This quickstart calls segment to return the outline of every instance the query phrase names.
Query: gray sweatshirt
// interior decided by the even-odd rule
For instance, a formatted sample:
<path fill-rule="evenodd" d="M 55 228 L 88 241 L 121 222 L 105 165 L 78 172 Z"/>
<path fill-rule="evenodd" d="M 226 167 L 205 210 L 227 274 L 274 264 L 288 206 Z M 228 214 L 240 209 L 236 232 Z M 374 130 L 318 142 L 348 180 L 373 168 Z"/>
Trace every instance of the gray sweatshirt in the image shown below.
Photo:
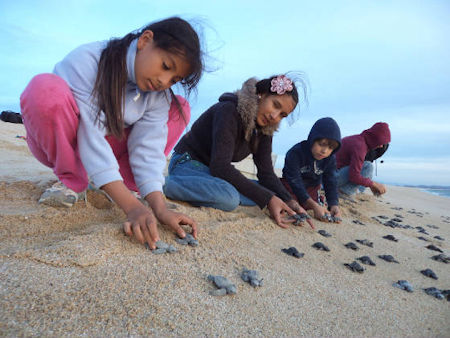
<path fill-rule="evenodd" d="M 134 66 L 138 40 L 134 40 L 129 47 L 126 58 L 128 81 L 125 89 L 124 106 L 124 120 L 127 127 L 133 126 L 128 139 L 128 148 L 130 165 L 132 169 L 136 184 L 142 197 L 154 191 L 161 191 L 164 183 L 163 171 L 166 163 L 164 149 L 167 142 L 167 123 L 170 104 L 170 95 L 168 91 L 154 92 L 141 92 L 136 84 Z M 81 159 L 90 179 L 96 187 L 100 187 L 108 183 L 122 179 L 117 161 L 110 146 L 105 137 L 107 131 L 102 123 L 95 123 L 97 108 L 95 99 L 91 95 L 96 78 L 101 51 L 107 46 L 107 41 L 100 41 L 82 45 L 71 52 L 60 62 L 55 67 L 53 72 L 65 80 L 69 86 L 77 103 L 80 113 L 80 117 L 77 136 L 78 146 Z M 102 112 L 101 119 L 103 122 L 105 117 Z"/>

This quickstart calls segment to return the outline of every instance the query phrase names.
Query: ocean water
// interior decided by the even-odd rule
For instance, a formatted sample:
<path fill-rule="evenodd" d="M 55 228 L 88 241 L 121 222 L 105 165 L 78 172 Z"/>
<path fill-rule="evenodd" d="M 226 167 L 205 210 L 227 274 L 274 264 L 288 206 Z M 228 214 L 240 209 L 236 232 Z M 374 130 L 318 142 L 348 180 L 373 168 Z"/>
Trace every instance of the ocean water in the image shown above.
<path fill-rule="evenodd" d="M 421 190 L 432 194 L 445 197 L 450 198 L 450 188 L 421 188 Z"/>

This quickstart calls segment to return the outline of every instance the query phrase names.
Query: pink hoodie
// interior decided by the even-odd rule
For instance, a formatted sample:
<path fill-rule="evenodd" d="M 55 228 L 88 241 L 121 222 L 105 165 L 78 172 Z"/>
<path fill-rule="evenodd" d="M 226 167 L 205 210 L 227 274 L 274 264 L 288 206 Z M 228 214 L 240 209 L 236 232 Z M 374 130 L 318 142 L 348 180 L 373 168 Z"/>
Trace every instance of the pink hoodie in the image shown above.
<path fill-rule="evenodd" d="M 360 173 L 364 162 L 365 157 L 368 151 L 374 149 L 379 146 L 390 143 L 391 139 L 389 125 L 383 122 L 379 122 L 374 124 L 371 128 L 365 130 L 360 134 L 349 136 L 343 138 L 341 147 L 336 154 L 337 165 L 337 169 L 347 166 L 349 166 L 349 180 L 353 183 L 368 187 L 372 187 L 372 180 L 362 177 Z"/>

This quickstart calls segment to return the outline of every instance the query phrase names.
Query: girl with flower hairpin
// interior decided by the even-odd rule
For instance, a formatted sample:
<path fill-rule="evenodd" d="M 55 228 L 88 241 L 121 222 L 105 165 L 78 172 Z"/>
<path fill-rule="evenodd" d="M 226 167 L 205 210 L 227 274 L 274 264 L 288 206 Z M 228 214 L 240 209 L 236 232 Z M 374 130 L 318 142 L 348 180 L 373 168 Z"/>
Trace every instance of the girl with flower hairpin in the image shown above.
<path fill-rule="evenodd" d="M 166 196 L 171 199 L 186 201 L 195 206 L 205 206 L 227 211 L 233 210 L 239 205 L 258 205 L 261 209 L 267 207 L 271 216 L 280 227 L 286 228 L 292 221 L 281 216 L 286 213 L 291 216 L 297 213 L 305 213 L 304 209 L 291 197 L 274 172 L 271 156 L 272 152 L 272 137 L 282 119 L 290 115 L 298 104 L 298 92 L 294 82 L 285 75 L 279 75 L 258 81 L 254 77 L 246 81 L 240 90 L 233 93 L 226 93 L 221 96 L 218 102 L 201 115 L 176 146 L 168 168 L 169 174 L 163 189 Z M 239 162 L 245 158 L 251 153 L 257 169 L 258 182 L 248 179 L 232 165 L 232 162 Z M 308 220 L 312 227 L 312 222 Z"/>

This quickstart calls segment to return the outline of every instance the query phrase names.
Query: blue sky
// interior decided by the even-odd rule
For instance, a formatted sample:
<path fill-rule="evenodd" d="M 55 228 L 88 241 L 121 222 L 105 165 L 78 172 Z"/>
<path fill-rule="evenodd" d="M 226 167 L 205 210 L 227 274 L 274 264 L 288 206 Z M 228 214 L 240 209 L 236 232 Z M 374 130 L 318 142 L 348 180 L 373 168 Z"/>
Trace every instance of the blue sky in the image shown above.
<path fill-rule="evenodd" d="M 386 183 L 450 185 L 450 6 L 450 2 L 445 0 L 407 1 L 367 0 L 355 1 L 287 1 L 277 2 L 245 1 L 147 1 L 141 0 L 119 1 L 72 0 L 60 1 L 0 0 L 0 47 L 0 108 L 19 111 L 19 95 L 33 75 L 43 72 L 51 72 L 54 65 L 70 51 L 82 43 L 122 36 L 152 21 L 174 15 L 192 20 L 201 32 L 208 56 L 208 67 L 214 70 L 203 77 L 196 97 L 191 98 L 193 120 L 217 100 L 221 93 L 238 89 L 243 81 L 252 76 L 261 78 L 289 71 L 303 71 L 307 76 L 310 86 L 308 108 L 302 103 L 298 120 L 292 125 L 284 123 L 274 139 L 274 152 L 280 156 L 276 166 L 282 166 L 284 153 L 294 144 L 306 138 L 313 123 L 321 117 L 331 116 L 339 123 L 343 137 L 358 133 L 381 120 L 390 124 L 392 135 L 392 142 L 382 164 L 378 163 L 378 175 L 375 179 Z"/>

